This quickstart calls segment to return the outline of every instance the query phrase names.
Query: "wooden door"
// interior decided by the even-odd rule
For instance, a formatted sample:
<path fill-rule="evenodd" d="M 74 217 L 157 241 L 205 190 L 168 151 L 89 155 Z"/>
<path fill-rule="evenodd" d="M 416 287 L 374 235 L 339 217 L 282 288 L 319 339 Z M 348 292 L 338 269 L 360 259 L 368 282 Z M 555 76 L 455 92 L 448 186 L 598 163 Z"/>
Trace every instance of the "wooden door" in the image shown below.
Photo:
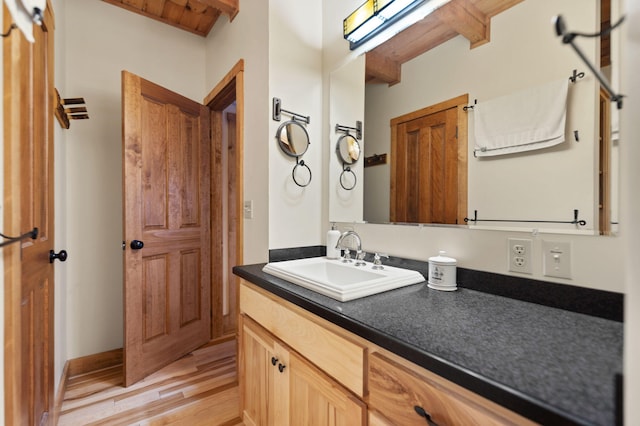
<path fill-rule="evenodd" d="M 466 201 L 460 206 L 461 192 L 466 189 L 466 163 L 459 165 L 458 124 L 458 107 L 454 104 L 448 108 L 423 114 L 410 114 L 411 119 L 404 120 L 400 119 L 392 120 L 392 149 L 391 222 L 400 222 L 454 224 L 458 221 L 463 206 L 466 210 Z M 460 167 L 464 167 L 464 185 L 460 185 Z M 463 197 L 466 199 L 466 190 Z"/>
<path fill-rule="evenodd" d="M 125 385 L 129 385 L 209 341 L 211 332 L 210 289 L 211 280 L 210 209 L 210 114 L 206 107 L 123 70 L 123 186 L 124 235 Z"/>
<path fill-rule="evenodd" d="M 49 254 L 54 248 L 53 147 L 53 110 L 55 95 L 53 68 L 53 37 L 54 25 L 51 5 L 47 2 L 43 25 L 33 27 L 34 43 L 28 43 L 19 30 L 14 30 L 4 41 L 4 106 L 5 188 L 4 233 L 14 237 L 38 227 L 38 237 L 3 247 L 5 266 L 4 294 L 5 298 L 5 419 L 6 424 L 38 425 L 52 422 L 54 379 L 54 265 L 49 260 Z M 5 23 L 12 21 L 5 8 Z"/>

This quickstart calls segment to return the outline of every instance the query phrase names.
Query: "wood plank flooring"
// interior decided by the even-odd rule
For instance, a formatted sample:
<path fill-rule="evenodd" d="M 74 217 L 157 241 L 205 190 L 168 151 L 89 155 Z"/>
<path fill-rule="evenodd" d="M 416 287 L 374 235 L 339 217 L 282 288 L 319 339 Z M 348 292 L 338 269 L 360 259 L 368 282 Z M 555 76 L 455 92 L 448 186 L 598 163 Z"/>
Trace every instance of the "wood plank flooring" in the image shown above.
<path fill-rule="evenodd" d="M 119 365 L 84 374 L 69 377 L 62 405 L 58 425 L 110 425 L 209 425 L 230 426 L 243 424 L 240 418 L 238 380 L 236 366 L 236 340 L 230 341 L 199 349 L 171 364 L 141 381 L 127 388 L 123 387 L 123 366 Z"/>

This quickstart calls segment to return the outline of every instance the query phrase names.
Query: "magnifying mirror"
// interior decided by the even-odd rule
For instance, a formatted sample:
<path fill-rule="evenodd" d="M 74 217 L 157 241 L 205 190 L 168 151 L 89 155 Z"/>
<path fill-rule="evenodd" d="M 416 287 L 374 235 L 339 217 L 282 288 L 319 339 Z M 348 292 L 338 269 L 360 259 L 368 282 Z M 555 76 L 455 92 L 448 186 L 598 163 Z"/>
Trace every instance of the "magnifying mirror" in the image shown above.
<path fill-rule="evenodd" d="M 281 124 L 278 129 L 276 134 L 276 138 L 281 149 L 287 155 L 294 157 L 301 157 L 306 151 L 310 143 L 308 133 L 302 124 L 294 120 L 290 120 Z"/>
<path fill-rule="evenodd" d="M 342 161 L 343 170 L 340 176 L 339 181 L 343 189 L 348 190 L 355 188 L 357 180 L 355 174 L 350 166 L 357 162 L 360 156 L 361 150 L 360 146 L 355 137 L 348 133 L 344 133 L 338 140 L 336 148 L 337 157 Z"/>
<path fill-rule="evenodd" d="M 361 149 L 359 144 L 355 137 L 347 133 L 341 136 L 338 140 L 337 144 L 336 151 L 340 160 L 345 164 L 353 164 L 358 161 L 359 157 L 360 157 Z"/>

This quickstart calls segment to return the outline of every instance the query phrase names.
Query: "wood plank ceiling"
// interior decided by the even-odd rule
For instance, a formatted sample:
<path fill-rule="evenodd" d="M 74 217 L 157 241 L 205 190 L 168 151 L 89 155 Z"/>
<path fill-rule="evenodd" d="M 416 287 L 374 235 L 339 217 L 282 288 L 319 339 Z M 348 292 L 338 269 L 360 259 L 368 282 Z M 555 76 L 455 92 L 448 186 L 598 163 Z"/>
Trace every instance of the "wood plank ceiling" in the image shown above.
<path fill-rule="evenodd" d="M 239 0 L 102 0 L 108 3 L 179 28 L 202 36 L 206 37 L 218 19 L 222 14 L 227 15 L 230 21 L 239 13 Z"/>
<path fill-rule="evenodd" d="M 466 37 L 470 43 L 470 49 L 490 42 L 490 25 L 492 17 L 524 0 L 452 0 L 418 22 L 366 54 L 366 75 L 365 79 L 367 83 L 384 83 L 392 85 L 400 82 L 402 64 L 439 45 L 459 35 Z M 202 36 L 206 37 L 222 13 L 232 21 L 239 11 L 239 0 L 102 0 L 108 3 Z"/>
<path fill-rule="evenodd" d="M 392 85 L 400 82 L 402 64 L 443 43 L 461 34 L 470 41 L 470 49 L 480 46 L 490 41 L 490 25 L 492 17 L 519 3 L 524 0 L 451 0 L 451 1 L 410 27 L 399 33 L 391 39 L 370 51 L 366 55 L 366 82 L 371 84 L 376 83 L 384 83 Z"/>

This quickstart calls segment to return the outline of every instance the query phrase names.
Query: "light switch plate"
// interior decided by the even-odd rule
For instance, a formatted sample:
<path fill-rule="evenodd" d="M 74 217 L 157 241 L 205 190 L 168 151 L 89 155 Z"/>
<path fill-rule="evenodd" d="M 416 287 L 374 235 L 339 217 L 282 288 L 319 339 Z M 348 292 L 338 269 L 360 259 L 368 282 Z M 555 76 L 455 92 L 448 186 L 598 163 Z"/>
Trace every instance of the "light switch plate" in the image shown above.
<path fill-rule="evenodd" d="M 246 219 L 253 219 L 253 201 L 251 200 L 245 200 L 243 205 L 244 217 Z"/>
<path fill-rule="evenodd" d="M 571 279 L 571 242 L 543 241 L 542 243 L 543 255 L 543 273 L 545 276 L 561 278 Z"/>

